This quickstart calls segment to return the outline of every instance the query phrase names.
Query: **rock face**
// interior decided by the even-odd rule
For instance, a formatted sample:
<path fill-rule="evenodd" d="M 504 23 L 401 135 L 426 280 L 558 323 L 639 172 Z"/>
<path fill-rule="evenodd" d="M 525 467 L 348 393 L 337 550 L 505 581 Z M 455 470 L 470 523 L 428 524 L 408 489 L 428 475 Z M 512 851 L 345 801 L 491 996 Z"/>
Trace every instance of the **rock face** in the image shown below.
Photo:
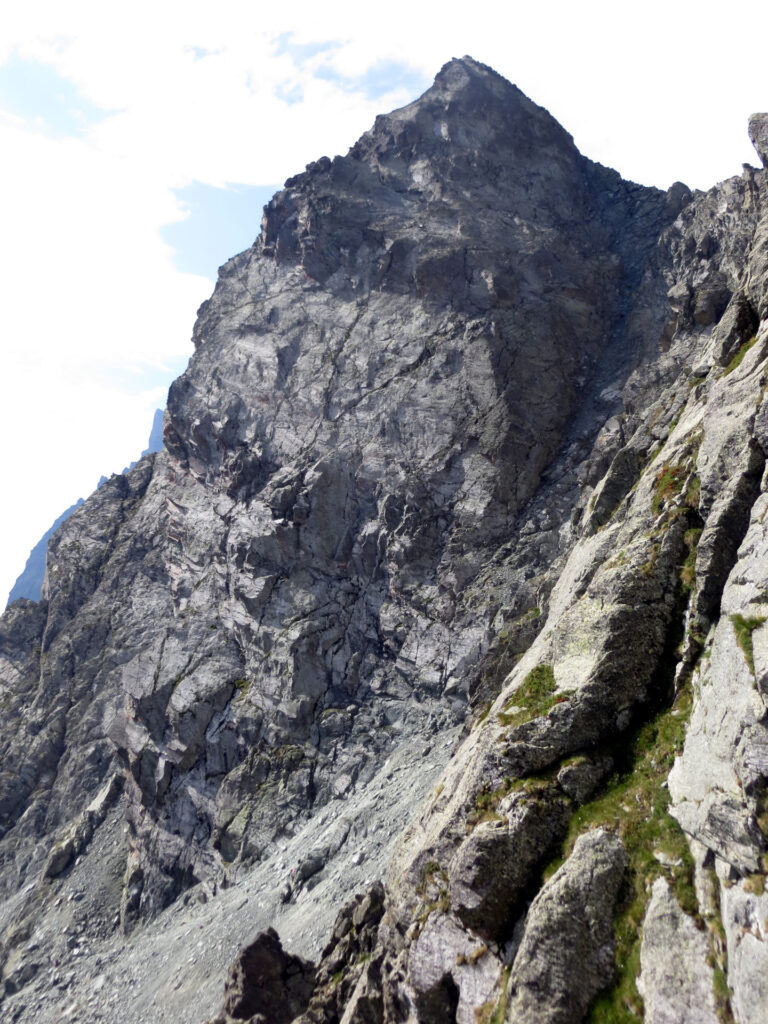
<path fill-rule="evenodd" d="M 224 1024 L 236 1020 L 247 1020 L 257 1024 L 290 1024 L 307 1006 L 315 985 L 315 970 L 311 963 L 283 951 L 278 935 L 272 928 L 260 935 L 241 952 L 230 970 L 226 985 L 225 1012 L 216 1019 L 215 1024 Z"/>
<path fill-rule="evenodd" d="M 313 162 L 268 203 L 256 244 L 227 263 L 195 326 L 195 357 L 169 393 L 164 448 L 106 483 L 51 538 L 42 602 L 17 601 L 0 621 L 0 958 L 6 1006 L 14 1021 L 101 1020 L 200 1023 L 219 1012 L 227 964 L 235 957 L 219 1019 L 341 1024 L 585 1020 L 593 1003 L 605 1019 L 685 1020 L 686 1007 L 749 1023 L 767 1019 L 764 876 L 768 865 L 768 746 L 766 742 L 768 575 L 763 533 L 768 337 L 768 180 L 752 168 L 704 193 L 643 188 L 584 158 L 554 119 L 491 70 L 466 57 L 446 65 L 420 100 L 378 120 L 346 156 Z M 749 126 L 759 152 L 761 121 Z"/>
<path fill-rule="evenodd" d="M 643 971 L 639 982 L 645 1001 L 645 1020 L 650 1024 L 718 1024 L 719 1019 L 715 1002 L 712 969 L 708 961 L 710 952 L 706 934 L 697 928 L 692 918 L 681 910 L 665 879 L 660 877 L 654 883 L 652 896 L 644 921 L 641 960 Z"/>
<path fill-rule="evenodd" d="M 764 167 L 768 167 L 768 114 L 764 113 L 752 115 L 749 120 L 749 136 L 762 162 Z"/>
<path fill-rule="evenodd" d="M 613 920 L 619 889 L 628 862 L 620 841 L 610 833 L 595 830 L 579 837 L 568 860 L 538 894 L 531 905 L 522 942 L 515 958 L 510 980 L 510 994 L 506 1020 L 514 1022 L 548 1022 L 562 1024 L 580 1021 L 595 995 L 611 981 L 614 973 L 614 953 Z"/>

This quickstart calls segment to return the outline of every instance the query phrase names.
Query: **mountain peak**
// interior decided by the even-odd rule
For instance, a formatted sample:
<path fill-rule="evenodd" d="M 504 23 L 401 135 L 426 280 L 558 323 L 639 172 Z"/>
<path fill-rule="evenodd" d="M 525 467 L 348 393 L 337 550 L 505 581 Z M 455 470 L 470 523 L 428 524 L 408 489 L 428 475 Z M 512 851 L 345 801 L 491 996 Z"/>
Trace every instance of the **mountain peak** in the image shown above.
<path fill-rule="evenodd" d="M 380 118 L 347 156 L 317 161 L 273 197 L 258 245 L 227 262 L 195 325 L 196 353 L 168 396 L 165 449 L 101 486 L 49 542 L 46 602 L 15 602 L 0 621 L 0 1013 L 17 1024 L 60 1024 L 63 993 L 81 1024 L 100 1024 L 107 992 L 112 1024 L 254 1020 L 392 1021 L 583 1020 L 599 993 L 606 1020 L 641 1012 L 634 967 L 640 962 L 647 1020 L 663 1005 L 716 1022 L 715 984 L 725 978 L 740 1022 L 765 1020 L 768 949 L 765 932 L 768 622 L 764 476 L 768 455 L 768 174 L 750 169 L 705 193 L 645 188 L 587 160 L 553 119 L 502 77 L 467 56 L 447 63 L 420 100 Z M 217 1014 L 229 950 L 263 932 L 232 964 L 223 1012 Z M 714 947 L 694 926 L 722 908 Z"/>
<path fill-rule="evenodd" d="M 413 102 L 377 119 L 376 126 L 406 122 L 423 123 L 426 138 L 436 134 L 444 140 L 460 144 L 462 139 L 481 145 L 491 142 L 489 129 L 500 138 L 529 134 L 533 124 L 537 124 L 539 133 L 548 135 L 559 144 L 573 147 L 572 138 L 545 109 L 534 103 L 517 87 L 491 68 L 466 55 L 447 62 L 436 75 L 433 85 Z M 441 118 L 441 125 L 434 131 L 435 126 L 428 123 L 429 116 Z M 452 122 L 455 130 L 452 136 L 445 132 Z"/>
<path fill-rule="evenodd" d="M 511 84 L 492 68 L 476 60 L 469 54 L 459 58 L 453 58 L 444 64 L 435 77 L 435 82 L 450 84 L 473 78 L 480 79 L 498 79 L 508 88 Z"/>
<path fill-rule="evenodd" d="M 578 151 L 571 137 L 545 109 L 532 102 L 517 87 L 469 55 L 444 64 L 430 88 L 412 103 L 380 116 L 344 157 L 324 158 L 308 165 L 305 172 L 289 179 L 265 209 L 259 246 L 263 255 L 298 262 L 313 280 L 324 281 L 343 269 L 339 282 L 367 281 L 373 247 L 387 246 L 386 239 L 401 238 L 409 252 L 481 245 L 481 238 L 471 239 L 478 224 L 478 210 L 487 211 L 482 246 L 488 246 L 492 238 L 514 249 L 516 236 L 578 216 L 591 220 L 592 197 L 586 181 L 591 165 Z M 440 207 L 440 218 L 424 228 L 427 209 Z M 500 207 L 514 212 L 514 224 L 495 216 Z M 360 254 L 362 266 L 352 267 Z"/>

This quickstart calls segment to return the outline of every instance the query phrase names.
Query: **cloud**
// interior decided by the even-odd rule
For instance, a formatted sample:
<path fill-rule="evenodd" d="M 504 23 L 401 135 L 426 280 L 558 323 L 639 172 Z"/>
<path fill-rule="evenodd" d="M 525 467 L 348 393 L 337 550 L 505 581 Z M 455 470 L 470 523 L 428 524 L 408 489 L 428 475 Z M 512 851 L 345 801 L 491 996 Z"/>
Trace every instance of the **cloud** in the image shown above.
<path fill-rule="evenodd" d="M 44 134 L 56 137 L 76 136 L 82 134 L 91 126 L 106 116 L 106 112 L 97 107 L 79 93 L 78 89 L 48 66 L 33 60 L 26 60 L 13 53 L 0 69 L 0 107 L 18 124 L 26 123 Z"/>
<path fill-rule="evenodd" d="M 196 308 L 211 292 L 212 280 L 177 272 L 172 250 L 159 236 L 158 225 L 181 215 L 172 191 L 136 164 L 99 151 L 78 138 L 54 138 L 8 123 L 0 125 L 0 150 L 13 156 L 0 164 L 0 221 L 3 225 L 0 265 L 3 293 L 0 320 L 3 341 L 0 383 L 0 432 L 5 493 L 1 522 L 0 581 L 6 593 L 32 545 L 61 510 L 79 496 L 91 492 L 101 474 L 120 470 L 144 448 L 154 408 L 164 405 L 169 380 L 183 368 L 192 349 L 189 341 Z"/>
<path fill-rule="evenodd" d="M 329 64 L 321 64 L 315 72 L 317 78 L 333 83 L 346 92 L 354 94 L 361 94 L 368 99 L 378 100 L 388 95 L 392 90 L 392 83 L 397 82 L 399 87 L 407 89 L 409 93 L 417 95 L 426 90 L 431 83 L 431 77 L 427 76 L 403 62 L 394 60 L 380 60 L 362 73 L 351 75 L 342 74 Z"/>

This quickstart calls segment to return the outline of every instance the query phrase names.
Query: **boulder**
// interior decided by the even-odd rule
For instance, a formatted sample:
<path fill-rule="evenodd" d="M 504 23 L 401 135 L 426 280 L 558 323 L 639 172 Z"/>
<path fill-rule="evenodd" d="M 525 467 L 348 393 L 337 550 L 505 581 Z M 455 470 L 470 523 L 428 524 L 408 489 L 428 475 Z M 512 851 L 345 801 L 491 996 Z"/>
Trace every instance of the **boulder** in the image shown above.
<path fill-rule="evenodd" d="M 614 969 L 613 920 L 617 898 L 628 860 L 620 840 L 611 833 L 597 829 L 579 836 L 569 858 L 543 887 L 532 903 L 510 979 L 506 1024 L 579 1024 L 594 996 L 612 980 Z"/>
<path fill-rule="evenodd" d="M 315 980 L 315 966 L 309 962 L 283 950 L 277 931 L 270 928 L 242 950 L 230 969 L 225 986 L 225 1018 L 237 1021 L 254 1019 L 270 1024 L 289 1024 L 306 1009 L 313 991 Z"/>

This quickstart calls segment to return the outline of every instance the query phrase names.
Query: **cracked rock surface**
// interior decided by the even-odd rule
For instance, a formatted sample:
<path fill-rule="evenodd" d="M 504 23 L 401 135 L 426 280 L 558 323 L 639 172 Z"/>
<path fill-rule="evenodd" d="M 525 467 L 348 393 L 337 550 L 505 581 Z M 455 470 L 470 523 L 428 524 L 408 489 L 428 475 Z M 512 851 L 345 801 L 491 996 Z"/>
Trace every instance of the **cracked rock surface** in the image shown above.
<path fill-rule="evenodd" d="M 205 1020 L 325 1024 L 574 1022 L 588 1019 L 593 1005 L 649 1022 L 728 1019 L 755 1024 L 768 1018 L 765 873 L 768 868 L 768 576 L 764 532 L 768 417 L 768 171 L 751 168 L 704 193 L 639 187 L 580 155 L 566 131 L 491 69 L 466 58 L 449 62 L 419 101 L 380 118 L 344 157 L 314 161 L 270 200 L 255 245 L 226 263 L 194 326 L 195 356 L 169 393 L 164 449 L 104 484 L 51 539 L 42 602 L 15 601 L 0 620 L 0 1014 L 9 1021 L 201 1024 Z M 748 130 L 764 161 L 764 114 Z"/>

